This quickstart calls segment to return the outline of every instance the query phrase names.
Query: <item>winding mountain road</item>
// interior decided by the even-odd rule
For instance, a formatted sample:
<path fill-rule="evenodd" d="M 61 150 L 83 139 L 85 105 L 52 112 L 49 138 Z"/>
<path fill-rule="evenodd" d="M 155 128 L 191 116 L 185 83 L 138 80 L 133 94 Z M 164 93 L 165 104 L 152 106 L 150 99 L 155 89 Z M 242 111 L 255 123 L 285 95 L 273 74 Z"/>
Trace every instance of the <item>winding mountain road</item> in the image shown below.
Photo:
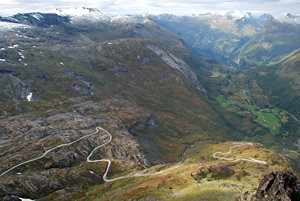
<path fill-rule="evenodd" d="M 101 130 L 105 132 L 109 137 L 108 141 L 98 146 L 91 151 L 87 158 L 87 162 L 108 162 L 108 163 L 107 167 L 103 176 L 103 180 L 106 182 L 110 182 L 121 179 L 125 178 L 136 177 L 141 177 L 155 175 L 160 174 L 165 172 L 176 168 L 180 166 L 179 165 L 159 172 L 148 174 L 141 174 L 137 173 L 119 177 L 113 179 L 109 179 L 108 180 L 107 175 L 111 166 L 111 160 L 107 159 L 93 160 L 90 159 L 94 152 L 98 149 L 106 145 L 112 141 L 112 136 L 108 131 L 101 127 L 96 127 L 96 132 L 87 135 L 80 138 L 69 143 L 59 145 L 48 150 L 42 155 L 39 157 L 32 159 L 26 161 L 12 167 L 0 174 L 0 177 L 6 174 L 16 168 L 20 166 L 31 162 L 36 161 L 44 157 L 49 153 L 54 150 L 65 146 L 69 146 L 83 139 L 91 136 L 96 134 Z"/>
<path fill-rule="evenodd" d="M 106 182 L 110 182 L 125 178 L 136 177 L 141 177 L 154 175 L 161 174 L 165 172 L 176 168 L 180 166 L 181 165 L 175 166 L 173 167 L 162 171 L 149 174 L 141 174 L 137 173 L 119 177 L 113 179 L 109 179 L 108 180 L 107 175 L 111 166 L 112 161 L 108 159 L 104 159 L 94 160 L 90 159 L 96 150 L 106 145 L 112 141 L 112 136 L 108 131 L 101 127 L 96 127 L 96 131 L 93 133 L 84 136 L 80 138 L 69 143 L 59 145 L 48 150 L 43 154 L 39 157 L 32 159 L 26 161 L 12 167 L 0 174 L 0 177 L 6 174 L 16 168 L 22 165 L 32 162 L 36 161 L 44 157 L 49 153 L 54 150 L 62 147 L 69 146 L 81 140 L 96 134 L 101 130 L 105 132 L 109 137 L 109 139 L 104 143 L 94 148 L 87 157 L 87 162 L 108 162 L 108 163 L 107 167 L 103 176 L 103 180 Z M 233 162 L 236 162 L 241 160 L 253 162 L 264 164 L 268 164 L 264 161 L 262 161 L 251 158 L 237 158 L 239 159 L 232 158 L 228 158 L 216 156 L 218 154 L 230 154 L 232 150 L 232 148 L 238 147 L 246 145 L 254 145 L 251 143 L 245 143 L 233 142 L 233 144 L 237 144 L 230 147 L 228 152 L 227 153 L 219 152 L 219 151 L 214 153 L 212 157 L 225 160 L 229 160 Z"/>
<path fill-rule="evenodd" d="M 287 163 L 289 166 L 291 170 L 292 168 L 290 164 L 284 156 L 278 153 L 276 154 L 278 155 L 284 159 Z"/>
<path fill-rule="evenodd" d="M 111 165 L 111 161 L 108 159 L 92 160 L 90 160 L 90 158 L 97 149 L 106 145 L 112 141 L 112 135 L 107 131 L 101 127 L 96 127 L 97 132 L 99 132 L 99 129 L 103 130 L 109 137 L 109 140 L 103 144 L 100 145 L 93 149 L 90 154 L 89 154 L 87 158 L 87 162 L 101 162 L 105 161 L 109 163 L 108 164 L 105 172 L 103 176 L 103 180 L 106 182 L 108 182 L 111 180 L 107 179 L 107 175 Z"/>
<path fill-rule="evenodd" d="M 247 91 L 246 90 L 242 90 L 244 95 L 246 99 L 250 106 L 251 105 L 252 105 L 249 100 L 246 94 Z"/>
<path fill-rule="evenodd" d="M 234 145 L 230 147 L 228 152 L 227 153 L 221 152 L 218 151 L 213 154 L 213 157 L 219 159 L 228 160 L 234 162 L 240 161 L 240 160 L 252 162 L 263 164 L 268 164 L 264 161 L 262 161 L 251 158 L 250 157 L 246 158 L 237 158 L 239 159 L 232 158 L 228 158 L 216 156 L 218 154 L 224 154 L 222 155 L 230 154 L 232 149 L 232 148 L 237 147 L 243 146 L 246 145 L 253 145 L 253 143 L 245 143 L 233 142 L 233 144 L 237 144 L 239 145 Z"/>
<path fill-rule="evenodd" d="M 275 107 L 276 108 L 281 110 L 292 116 L 299 124 L 300 122 L 293 114 L 292 114 L 285 110 L 281 108 Z"/>
<path fill-rule="evenodd" d="M 44 157 L 49 153 L 54 150 L 62 147 L 69 146 L 85 138 L 89 137 L 98 133 L 100 128 L 101 129 L 104 130 L 103 128 L 99 127 L 97 127 L 96 130 L 96 132 L 86 135 L 80 138 L 69 143 L 59 145 L 48 150 L 42 155 L 39 157 L 32 159 L 29 160 L 21 163 L 10 168 L 4 172 L 0 174 L 0 177 L 6 174 L 16 168 L 22 165 L 32 162 L 36 161 L 43 158 Z"/>

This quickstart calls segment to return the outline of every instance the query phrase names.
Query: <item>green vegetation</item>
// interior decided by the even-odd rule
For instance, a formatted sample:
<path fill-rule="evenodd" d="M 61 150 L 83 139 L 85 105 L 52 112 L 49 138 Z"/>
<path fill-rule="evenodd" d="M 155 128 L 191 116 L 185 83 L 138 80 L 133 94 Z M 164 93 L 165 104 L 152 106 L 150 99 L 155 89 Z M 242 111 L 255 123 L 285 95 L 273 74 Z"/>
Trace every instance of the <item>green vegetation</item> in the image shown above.
<path fill-rule="evenodd" d="M 212 77 L 218 77 L 222 78 L 226 77 L 226 75 L 219 71 L 221 70 L 218 68 L 214 67 L 212 73 L 213 74 Z"/>
<path fill-rule="evenodd" d="M 269 125 L 269 124 L 264 117 L 260 112 L 254 111 L 253 114 L 257 116 L 257 119 L 253 120 L 262 125 Z"/>
<path fill-rule="evenodd" d="M 231 100 L 228 100 L 224 99 L 222 95 L 220 95 L 217 97 L 216 98 L 218 102 L 222 108 L 226 108 L 230 107 L 230 106 L 235 104 L 235 101 Z"/>
<path fill-rule="evenodd" d="M 147 170 L 142 171 L 134 170 L 132 172 L 144 174 L 145 172 L 150 173 L 154 173 L 169 169 L 170 167 L 179 166 L 175 168 L 162 173 L 150 176 L 126 178 L 107 183 L 102 183 L 92 186 L 87 186 L 82 194 L 76 194 L 76 188 L 69 189 L 70 194 L 64 194 L 66 200 L 71 200 L 77 195 L 76 199 L 93 200 L 121 200 L 147 198 L 169 200 L 197 200 L 201 199 L 210 200 L 229 200 L 236 199 L 240 196 L 241 192 L 252 191 L 256 188 L 262 175 L 268 172 L 283 170 L 287 165 L 285 161 L 273 151 L 268 150 L 261 144 L 248 145 L 237 147 L 232 149 L 232 153 L 225 157 L 244 158 L 250 157 L 259 160 L 267 161 L 268 165 L 249 162 L 230 162 L 217 164 L 216 161 L 221 160 L 212 158 L 212 154 L 217 151 L 222 151 L 227 152 L 230 146 L 235 145 L 231 142 L 212 144 L 203 149 L 202 142 L 198 143 L 187 152 L 194 153 L 201 149 L 201 151 L 197 153 L 197 157 L 187 158 L 195 161 L 184 164 L 162 165 L 154 166 Z M 85 170 L 99 171 L 97 168 L 103 169 L 103 162 L 99 164 L 93 164 L 85 163 L 78 167 L 78 170 Z M 117 174 L 122 167 L 115 163 L 113 174 Z M 58 192 L 54 192 L 46 197 L 45 200 L 59 196 Z M 205 157 L 205 162 L 196 160 Z M 205 174 L 200 173 L 205 171 Z"/>
<path fill-rule="evenodd" d="M 249 111 L 254 111 L 256 108 L 254 106 L 250 105 L 242 105 L 242 109 L 243 108 Z"/>
<path fill-rule="evenodd" d="M 278 118 L 273 114 L 271 113 L 263 113 L 265 112 L 261 113 L 261 114 L 264 118 L 270 125 L 280 127 L 281 125 L 279 122 Z"/>

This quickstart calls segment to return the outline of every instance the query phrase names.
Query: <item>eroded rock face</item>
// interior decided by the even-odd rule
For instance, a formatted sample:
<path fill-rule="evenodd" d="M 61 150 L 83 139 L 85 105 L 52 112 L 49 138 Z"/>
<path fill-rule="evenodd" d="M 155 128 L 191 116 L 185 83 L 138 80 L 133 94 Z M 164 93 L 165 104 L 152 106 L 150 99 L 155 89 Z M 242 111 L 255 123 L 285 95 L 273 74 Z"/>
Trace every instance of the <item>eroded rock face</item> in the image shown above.
<path fill-rule="evenodd" d="M 8 196 L 13 195 L 20 197 L 36 197 L 36 195 L 46 195 L 55 191 L 65 188 L 70 188 L 76 186 L 80 187 L 81 189 L 84 188 L 84 185 L 94 185 L 102 182 L 102 178 L 101 175 L 95 174 L 88 171 L 75 171 L 67 169 L 54 169 L 42 171 L 38 174 L 32 173 L 17 175 L 7 175 L 3 177 L 0 182 L 0 197 Z"/>
<path fill-rule="evenodd" d="M 299 185 L 297 181 L 297 177 L 291 172 L 281 171 L 283 172 L 271 173 L 267 175 L 262 179 L 260 183 L 257 191 L 253 193 L 246 192 L 239 200 L 242 201 L 254 201 L 258 200 L 267 201 L 289 201 L 300 200 L 300 192 Z"/>
<path fill-rule="evenodd" d="M 206 93 L 206 91 L 201 84 L 197 79 L 197 76 L 187 64 L 181 59 L 172 54 L 165 49 L 165 50 L 160 49 L 159 47 L 153 44 L 149 43 L 147 46 L 148 48 L 154 52 L 166 63 L 173 68 L 174 68 L 180 71 L 196 90 L 203 95 L 207 94 Z"/>

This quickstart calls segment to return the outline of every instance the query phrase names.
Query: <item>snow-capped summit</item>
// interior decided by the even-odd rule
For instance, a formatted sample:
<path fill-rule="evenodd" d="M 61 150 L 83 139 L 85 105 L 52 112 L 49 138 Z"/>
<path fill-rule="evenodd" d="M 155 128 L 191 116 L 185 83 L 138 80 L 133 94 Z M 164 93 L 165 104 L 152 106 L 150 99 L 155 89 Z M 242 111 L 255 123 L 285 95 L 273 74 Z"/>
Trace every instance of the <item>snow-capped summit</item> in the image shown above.
<path fill-rule="evenodd" d="M 50 13 L 54 13 L 61 16 L 67 16 L 71 18 L 72 23 L 81 23 L 92 22 L 96 22 L 100 20 L 102 21 L 105 20 L 109 20 L 109 17 L 99 11 L 98 9 L 94 8 L 86 8 L 84 7 L 80 8 L 74 7 L 76 8 L 57 9 L 49 11 Z"/>
<path fill-rule="evenodd" d="M 225 16 L 229 18 L 235 19 L 248 18 L 252 18 L 252 16 L 250 12 L 240 11 L 232 11 L 225 14 Z"/>
<path fill-rule="evenodd" d="M 93 15 L 104 15 L 98 9 L 94 8 L 86 8 L 84 7 L 80 8 L 75 7 L 75 8 L 58 9 L 57 9 L 49 11 L 52 13 L 55 13 L 62 16 L 76 16 Z"/>
<path fill-rule="evenodd" d="M 300 24 L 300 15 L 294 15 L 287 13 L 283 13 L 276 17 L 274 17 L 275 19 L 276 20 L 283 23 L 299 24 Z"/>

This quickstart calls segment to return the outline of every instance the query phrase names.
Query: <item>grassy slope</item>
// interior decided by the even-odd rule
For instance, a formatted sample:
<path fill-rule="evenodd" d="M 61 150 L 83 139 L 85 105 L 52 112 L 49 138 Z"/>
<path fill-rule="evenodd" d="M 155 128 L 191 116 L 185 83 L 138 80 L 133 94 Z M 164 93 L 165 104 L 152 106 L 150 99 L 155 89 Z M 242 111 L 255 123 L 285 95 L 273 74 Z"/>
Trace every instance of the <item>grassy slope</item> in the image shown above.
<path fill-rule="evenodd" d="M 75 194 L 76 188 L 69 188 L 69 194 L 54 193 L 41 200 L 50 200 L 62 198 L 65 200 L 116 200 L 139 199 L 172 200 L 197 200 L 201 199 L 210 200 L 237 200 L 241 193 L 247 191 L 252 191 L 257 187 L 259 180 L 263 174 L 272 171 L 278 171 L 283 169 L 288 165 L 282 166 L 284 160 L 274 152 L 267 149 L 260 144 L 249 145 L 238 147 L 233 149 L 231 154 L 224 157 L 237 158 L 253 158 L 266 161 L 269 164 L 265 165 L 256 163 L 246 162 L 227 162 L 223 160 L 212 158 L 212 154 L 217 151 L 227 152 L 232 143 L 230 142 L 209 146 L 205 143 L 199 142 L 186 153 L 186 163 L 154 166 L 146 171 L 137 171 L 143 174 L 148 173 L 160 172 L 176 165 L 180 165 L 178 167 L 160 174 L 149 176 L 123 179 L 112 182 L 97 185 L 87 188 L 83 194 Z M 200 169 L 208 169 L 208 173 L 200 174 Z M 114 162 L 114 166 L 118 169 L 118 165 Z M 224 162 L 217 165 L 216 162 Z"/>

